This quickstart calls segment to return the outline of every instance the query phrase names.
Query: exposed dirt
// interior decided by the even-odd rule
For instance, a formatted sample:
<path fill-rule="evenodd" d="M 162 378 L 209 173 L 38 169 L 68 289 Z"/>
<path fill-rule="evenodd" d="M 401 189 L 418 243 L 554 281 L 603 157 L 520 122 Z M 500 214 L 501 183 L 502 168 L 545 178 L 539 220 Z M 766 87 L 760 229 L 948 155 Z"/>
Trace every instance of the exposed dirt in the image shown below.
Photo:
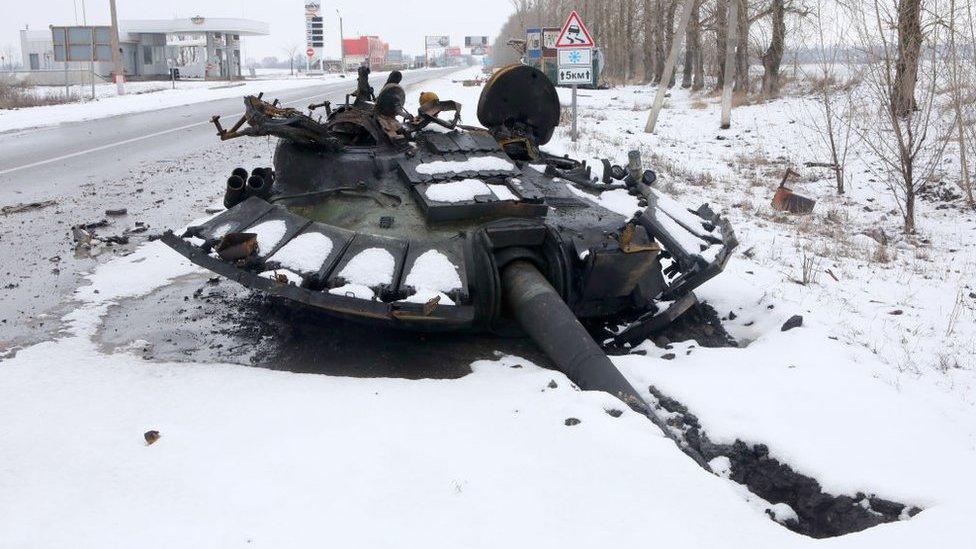
<path fill-rule="evenodd" d="M 772 504 L 785 503 L 796 512 L 798 520 L 784 520 L 783 525 L 798 533 L 816 538 L 832 537 L 859 531 L 880 524 L 912 516 L 920 512 L 919 508 L 861 493 L 850 495 L 835 495 L 824 492 L 816 479 L 797 473 L 790 466 L 770 457 L 768 446 L 761 444 L 749 445 L 737 439 L 733 444 L 716 444 L 710 441 L 699 421 L 683 404 L 663 394 L 651 385 L 649 389 L 651 403 L 656 403 L 661 416 L 668 418 L 667 424 L 675 434 L 708 461 L 720 456 L 728 457 L 732 466 L 730 479 L 745 486 L 753 493 Z M 692 340 L 703 347 L 737 347 L 739 343 L 723 328 L 719 314 L 708 303 L 699 303 L 650 339 L 659 347 L 668 350 L 673 342 Z M 629 354 L 632 349 L 617 347 L 605 348 L 610 355 Z M 665 354 L 662 358 L 674 358 L 673 354 Z"/>
<path fill-rule="evenodd" d="M 753 493 L 772 504 L 785 503 L 796 512 L 798 520 L 785 520 L 783 525 L 798 533 L 816 538 L 832 537 L 863 530 L 882 523 L 891 522 L 916 515 L 922 509 L 877 497 L 873 494 L 835 495 L 824 492 L 818 481 L 795 471 L 788 465 L 770 457 L 768 446 L 761 444 L 749 445 L 737 439 L 733 444 L 716 444 L 710 441 L 699 421 L 683 404 L 664 395 L 653 386 L 648 388 L 659 408 L 669 413 L 668 426 L 708 461 L 723 455 L 731 461 L 730 479 L 745 486 Z"/>

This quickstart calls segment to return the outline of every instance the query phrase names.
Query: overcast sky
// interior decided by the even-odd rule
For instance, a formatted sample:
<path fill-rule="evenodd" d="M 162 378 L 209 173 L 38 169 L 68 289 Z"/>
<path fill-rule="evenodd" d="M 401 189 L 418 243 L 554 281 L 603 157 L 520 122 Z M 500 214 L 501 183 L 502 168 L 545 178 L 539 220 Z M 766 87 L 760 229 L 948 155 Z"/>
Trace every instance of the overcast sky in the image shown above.
<path fill-rule="evenodd" d="M 326 56 L 337 56 L 339 51 L 337 7 L 342 14 L 344 35 L 350 37 L 365 34 L 378 35 L 390 44 L 391 49 L 401 49 L 410 54 L 423 54 L 425 33 L 451 35 L 453 45 L 463 45 L 464 35 L 487 35 L 493 39 L 511 10 L 510 0 L 320 0 L 325 21 Z M 284 45 L 295 44 L 304 47 L 304 0 L 116 0 L 120 19 L 141 19 L 201 16 L 208 17 L 242 17 L 269 22 L 271 29 L 271 36 L 247 38 L 244 44 L 244 57 L 260 58 L 266 56 L 287 57 L 282 52 Z M 3 0 L 0 22 L 0 52 L 9 44 L 19 51 L 19 30 L 28 25 L 33 29 L 45 29 L 52 24 L 74 24 L 76 7 L 79 24 L 82 16 L 82 0 Z M 109 24 L 108 0 L 84 0 L 89 24 Z"/>

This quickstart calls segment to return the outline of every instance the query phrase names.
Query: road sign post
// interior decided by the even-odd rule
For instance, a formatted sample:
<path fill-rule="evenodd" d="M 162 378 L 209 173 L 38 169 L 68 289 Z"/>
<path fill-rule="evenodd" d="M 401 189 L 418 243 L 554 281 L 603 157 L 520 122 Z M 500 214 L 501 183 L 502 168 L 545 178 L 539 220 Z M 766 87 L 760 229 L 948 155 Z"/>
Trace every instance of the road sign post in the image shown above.
<path fill-rule="evenodd" d="M 594 43 L 588 30 L 575 10 L 571 12 L 555 40 L 554 46 L 557 50 L 558 61 L 557 76 L 557 84 L 571 86 L 571 112 L 572 116 L 571 131 L 571 140 L 576 143 L 578 136 L 578 119 L 577 90 L 579 84 L 594 84 L 593 65 L 593 51 Z"/>

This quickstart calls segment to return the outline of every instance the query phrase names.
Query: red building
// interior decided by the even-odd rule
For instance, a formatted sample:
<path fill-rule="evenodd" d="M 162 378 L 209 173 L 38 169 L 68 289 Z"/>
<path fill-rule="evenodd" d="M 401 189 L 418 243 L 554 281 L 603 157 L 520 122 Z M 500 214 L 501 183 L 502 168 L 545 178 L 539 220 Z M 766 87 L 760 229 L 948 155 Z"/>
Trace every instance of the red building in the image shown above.
<path fill-rule="evenodd" d="M 386 57 L 389 49 L 389 45 L 381 40 L 376 36 L 361 36 L 358 38 L 344 39 L 343 42 L 345 61 L 347 67 L 355 67 L 367 62 L 371 68 L 376 69 L 382 67 L 386 64 Z"/>

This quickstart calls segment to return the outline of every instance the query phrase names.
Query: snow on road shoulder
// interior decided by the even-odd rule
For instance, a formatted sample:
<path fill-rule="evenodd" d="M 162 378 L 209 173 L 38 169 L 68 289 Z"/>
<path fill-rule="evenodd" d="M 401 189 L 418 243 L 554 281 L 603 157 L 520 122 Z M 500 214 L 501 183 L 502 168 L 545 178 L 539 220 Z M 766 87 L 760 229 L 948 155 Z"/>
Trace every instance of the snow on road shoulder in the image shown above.
<path fill-rule="evenodd" d="M 90 284 L 79 288 L 74 296 L 85 304 L 99 304 L 144 295 L 176 278 L 195 272 L 204 272 L 160 241 L 155 241 L 144 244 L 128 255 L 116 257 L 101 265 L 87 278 Z"/>
<path fill-rule="evenodd" d="M 78 102 L 16 109 L 0 109 L 0 132 L 80 121 L 167 108 L 226 98 L 242 98 L 246 95 L 255 95 L 260 92 L 270 93 L 299 88 L 306 88 L 340 82 L 349 86 L 354 86 L 354 80 L 343 79 L 337 74 L 329 74 L 319 77 L 277 75 L 271 78 L 251 79 L 237 83 L 221 83 L 197 81 L 178 81 L 174 90 L 169 82 L 127 83 L 130 93 L 122 96 L 116 95 L 114 84 L 98 84 L 96 93 L 97 101 L 87 100 Z M 89 97 L 88 87 L 81 86 L 71 93 L 80 97 Z M 39 87 L 39 89 L 60 92 L 63 87 Z"/>

